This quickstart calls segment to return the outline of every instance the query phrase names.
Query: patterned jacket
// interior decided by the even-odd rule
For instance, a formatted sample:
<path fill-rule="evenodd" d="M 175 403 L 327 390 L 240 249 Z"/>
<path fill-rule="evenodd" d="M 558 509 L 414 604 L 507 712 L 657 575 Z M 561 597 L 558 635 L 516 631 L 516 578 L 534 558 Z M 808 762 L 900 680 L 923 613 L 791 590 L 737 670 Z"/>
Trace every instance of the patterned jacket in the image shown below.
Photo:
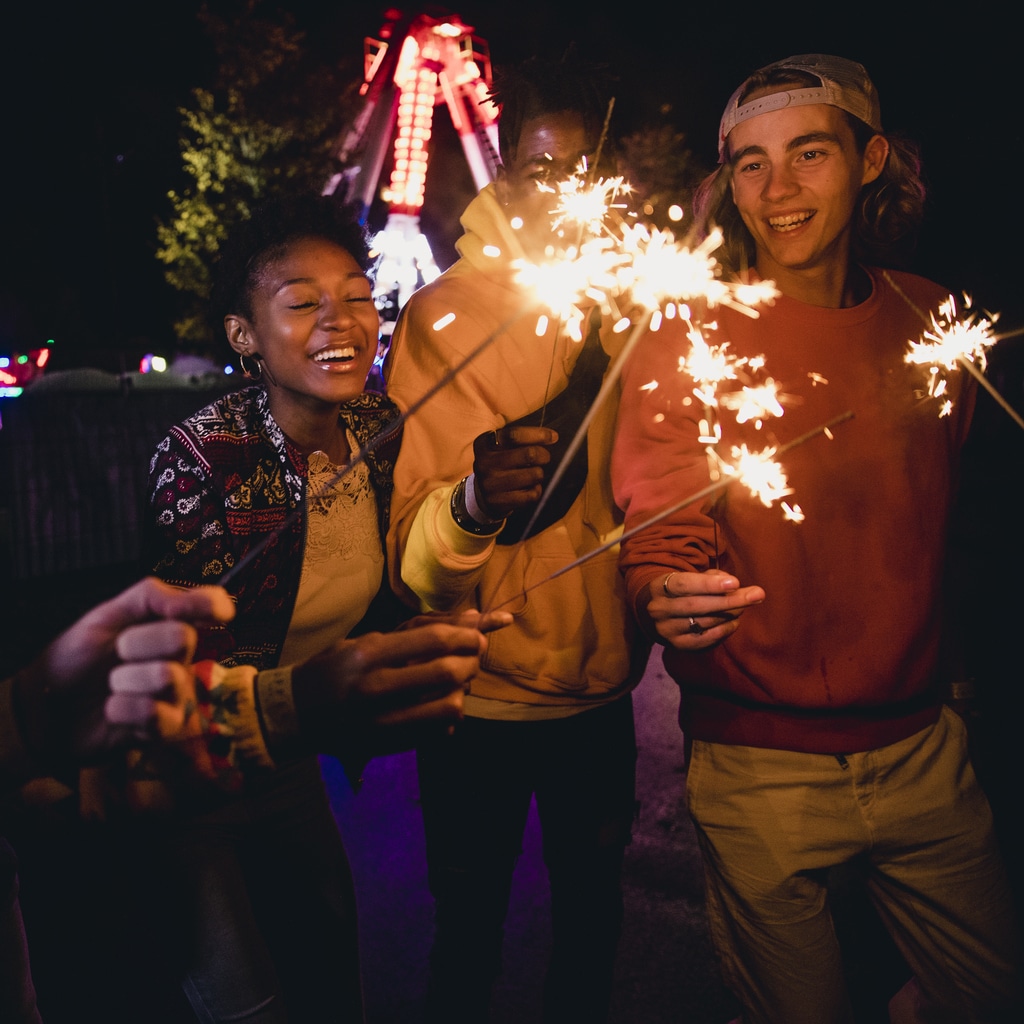
<path fill-rule="evenodd" d="M 220 583 L 223 575 L 248 560 L 226 586 L 236 600 L 237 616 L 229 626 L 205 631 L 195 658 L 213 658 L 227 665 L 246 664 L 262 669 L 277 666 L 299 588 L 306 536 L 305 494 L 308 474 L 307 458 L 287 440 L 271 414 L 265 389 L 253 386 L 223 396 L 172 428 L 151 459 L 148 491 L 150 503 L 145 551 L 147 569 L 173 585 L 188 586 Z M 366 392 L 342 407 L 340 415 L 363 449 L 373 441 L 365 457 L 376 496 L 382 543 L 388 527 L 393 468 L 401 437 L 398 408 L 384 395 Z M 390 628 L 409 614 L 391 593 L 385 573 L 380 594 L 355 632 Z"/>

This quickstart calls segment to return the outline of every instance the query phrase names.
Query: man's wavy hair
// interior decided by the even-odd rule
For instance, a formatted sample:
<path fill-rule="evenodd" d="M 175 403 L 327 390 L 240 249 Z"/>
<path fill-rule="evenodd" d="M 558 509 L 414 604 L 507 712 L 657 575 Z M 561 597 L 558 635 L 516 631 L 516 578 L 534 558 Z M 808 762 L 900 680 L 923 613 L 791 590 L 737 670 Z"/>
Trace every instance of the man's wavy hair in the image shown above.
<path fill-rule="evenodd" d="M 604 65 L 589 63 L 578 58 L 574 47 L 570 47 L 563 57 L 557 59 L 535 56 L 513 66 L 496 68 L 489 98 L 499 109 L 498 129 L 499 153 L 502 164 L 507 167 L 513 163 L 524 123 L 538 117 L 567 112 L 581 115 L 588 136 L 596 140 L 600 137 L 607 112 L 611 79 Z"/>
<path fill-rule="evenodd" d="M 862 189 L 852 225 L 852 255 L 858 262 L 895 268 L 905 266 L 912 256 L 924 211 L 926 191 L 922 178 L 918 146 L 911 141 L 897 134 L 884 133 L 890 147 L 887 161 L 879 177 Z M 754 241 L 743 222 L 732 198 L 730 186 L 732 166 L 726 161 L 700 183 L 694 195 L 694 214 L 703 236 L 716 226 L 722 230 L 724 239 L 717 256 L 730 271 L 741 272 L 754 265 L 756 258 Z M 813 75 L 789 69 L 758 71 L 748 79 L 741 103 L 757 90 L 767 87 L 812 87 L 820 84 Z M 852 129 L 858 150 L 862 153 L 874 132 L 866 123 L 842 111 Z"/>

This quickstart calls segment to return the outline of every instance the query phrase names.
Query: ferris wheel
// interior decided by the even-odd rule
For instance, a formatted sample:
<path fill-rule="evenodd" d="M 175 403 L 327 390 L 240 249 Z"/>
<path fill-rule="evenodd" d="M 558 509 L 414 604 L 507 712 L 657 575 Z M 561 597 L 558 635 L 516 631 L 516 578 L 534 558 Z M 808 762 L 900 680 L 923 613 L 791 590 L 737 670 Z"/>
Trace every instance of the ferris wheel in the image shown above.
<path fill-rule="evenodd" d="M 378 190 L 389 208 L 386 224 L 373 241 L 381 256 L 375 282 L 375 298 L 381 311 L 382 333 L 390 335 L 399 309 L 417 287 L 435 278 L 439 272 L 420 226 L 435 108 L 446 106 L 478 191 L 494 179 L 498 165 L 497 109 L 487 97 L 492 83 L 488 48 L 457 15 L 439 12 L 410 14 L 390 9 L 378 37 L 364 40 L 364 78 L 361 88 L 362 108 L 340 143 L 336 158 L 345 169 L 332 177 L 323 191 L 361 205 L 364 221 Z M 389 183 L 383 187 L 380 179 L 390 150 L 392 157 Z"/>

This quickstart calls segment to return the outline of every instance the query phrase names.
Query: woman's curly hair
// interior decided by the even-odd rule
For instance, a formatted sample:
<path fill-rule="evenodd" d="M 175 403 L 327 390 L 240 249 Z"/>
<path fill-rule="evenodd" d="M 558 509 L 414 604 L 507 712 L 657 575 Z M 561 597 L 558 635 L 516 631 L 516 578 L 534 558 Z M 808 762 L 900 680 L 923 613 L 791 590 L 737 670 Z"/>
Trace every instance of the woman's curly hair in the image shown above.
<path fill-rule="evenodd" d="M 288 245 L 300 239 L 315 238 L 331 242 L 346 250 L 363 270 L 370 274 L 376 264 L 370 253 L 370 240 L 365 227 L 358 221 L 354 208 L 341 205 L 335 197 L 309 193 L 277 194 L 254 206 L 250 217 L 235 227 L 222 247 L 215 263 L 209 315 L 219 331 L 226 315 L 237 314 L 252 318 L 252 297 L 262 273 L 268 264 L 279 257 Z"/>

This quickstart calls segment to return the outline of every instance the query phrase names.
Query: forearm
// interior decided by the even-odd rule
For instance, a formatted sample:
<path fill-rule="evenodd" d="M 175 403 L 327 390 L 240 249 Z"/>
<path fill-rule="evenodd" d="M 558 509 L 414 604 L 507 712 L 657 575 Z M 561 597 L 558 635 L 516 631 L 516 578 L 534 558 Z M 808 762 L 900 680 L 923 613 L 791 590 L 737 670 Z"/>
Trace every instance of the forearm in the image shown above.
<path fill-rule="evenodd" d="M 480 535 L 468 532 L 457 525 L 451 514 L 451 500 L 455 485 L 436 489 L 423 501 L 414 519 L 401 559 L 402 580 L 418 598 L 425 610 L 447 610 L 457 607 L 475 588 L 493 551 L 495 534 Z"/>
<path fill-rule="evenodd" d="M 198 708 L 207 740 L 207 745 L 218 771 L 237 771 L 243 775 L 272 769 L 284 761 L 315 752 L 315 742 L 301 731 L 292 682 L 293 666 L 258 671 L 252 666 L 225 667 L 213 661 L 204 661 L 196 664 Z"/>

